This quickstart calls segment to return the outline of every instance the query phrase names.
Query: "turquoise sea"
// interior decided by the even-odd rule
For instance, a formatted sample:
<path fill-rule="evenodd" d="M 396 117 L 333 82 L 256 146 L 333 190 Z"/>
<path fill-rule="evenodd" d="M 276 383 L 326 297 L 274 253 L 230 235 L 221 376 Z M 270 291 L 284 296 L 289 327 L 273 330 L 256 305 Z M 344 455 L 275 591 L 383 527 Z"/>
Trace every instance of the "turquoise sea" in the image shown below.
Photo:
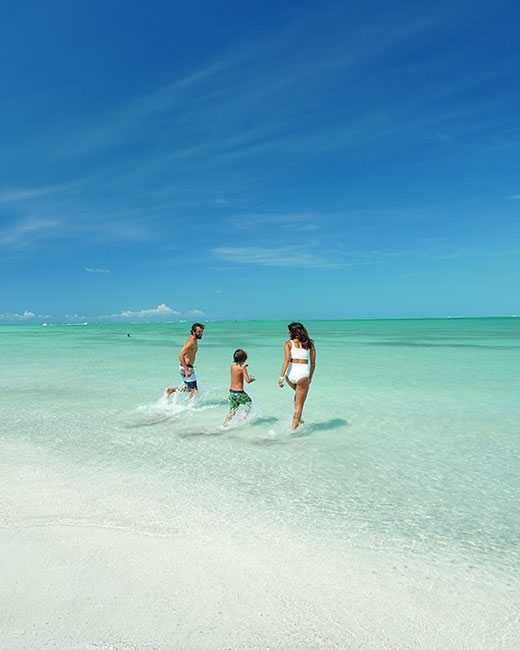
<path fill-rule="evenodd" d="M 292 391 L 278 387 L 286 322 L 208 322 L 196 362 L 201 395 L 191 403 L 183 394 L 169 403 L 161 395 L 165 386 L 178 384 L 177 355 L 190 324 L 0 325 L 0 543 L 3 563 L 0 590 L 0 646 L 5 649 L 46 648 L 109 649 L 178 648 L 517 648 L 520 628 L 520 318 L 318 321 L 306 323 L 317 345 L 317 369 L 304 412 L 305 426 L 291 434 Z M 246 349 L 256 382 L 248 388 L 255 405 L 249 417 L 223 430 L 230 359 L 238 346 Z"/>

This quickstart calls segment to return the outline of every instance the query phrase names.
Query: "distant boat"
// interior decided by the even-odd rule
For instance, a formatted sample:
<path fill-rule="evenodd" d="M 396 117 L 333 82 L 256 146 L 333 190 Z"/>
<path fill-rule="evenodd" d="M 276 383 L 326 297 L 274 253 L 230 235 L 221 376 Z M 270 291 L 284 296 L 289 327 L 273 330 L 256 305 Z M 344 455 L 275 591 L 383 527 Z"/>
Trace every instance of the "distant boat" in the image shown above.
<path fill-rule="evenodd" d="M 45 323 L 40 324 L 45 327 L 48 326 L 48 323 L 44 322 Z"/>

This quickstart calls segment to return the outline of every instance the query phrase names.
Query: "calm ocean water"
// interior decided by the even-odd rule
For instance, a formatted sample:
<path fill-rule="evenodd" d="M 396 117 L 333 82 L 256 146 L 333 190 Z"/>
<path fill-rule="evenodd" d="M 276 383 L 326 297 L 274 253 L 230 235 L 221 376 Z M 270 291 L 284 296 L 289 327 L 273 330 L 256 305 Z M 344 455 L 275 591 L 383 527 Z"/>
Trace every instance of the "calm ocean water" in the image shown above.
<path fill-rule="evenodd" d="M 307 323 L 318 352 L 317 371 L 304 412 L 305 426 L 294 435 L 289 432 L 292 394 L 277 387 L 286 322 L 208 322 L 197 360 L 201 397 L 191 404 L 182 396 L 168 404 L 160 395 L 165 386 L 179 383 L 176 354 L 187 333 L 188 324 L 55 326 L 0 326 L 0 495 L 0 524 L 5 544 L 11 543 L 11 571 L 3 587 L 6 647 L 19 648 L 54 642 L 61 647 L 323 647 L 511 647 L 519 632 L 520 492 L 520 319 L 321 321 Z M 249 388 L 255 407 L 249 419 L 223 431 L 230 359 L 236 347 L 246 348 L 255 382 Z M 95 602 L 107 603 L 129 588 L 129 577 L 114 557 L 125 558 L 138 591 L 134 605 L 123 605 L 121 618 L 88 615 L 88 594 L 96 593 Z M 13 606 L 13 593 L 25 582 L 36 593 L 54 590 L 55 602 L 35 605 L 25 591 L 17 591 L 21 604 Z M 64 625 L 53 633 L 45 622 L 60 612 Z M 58 572 L 64 565 L 77 577 L 74 589 Z M 108 576 L 112 591 L 93 587 L 97 577 Z M 158 623 L 159 611 L 171 622 Z"/>

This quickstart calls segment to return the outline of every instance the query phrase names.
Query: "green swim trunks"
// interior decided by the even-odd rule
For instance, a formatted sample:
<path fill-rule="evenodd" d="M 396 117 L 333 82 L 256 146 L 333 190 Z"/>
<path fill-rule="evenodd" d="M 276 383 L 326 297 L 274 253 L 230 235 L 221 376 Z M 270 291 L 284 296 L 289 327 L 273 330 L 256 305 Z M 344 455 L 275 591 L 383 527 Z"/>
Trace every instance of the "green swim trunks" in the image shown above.
<path fill-rule="evenodd" d="M 230 409 L 233 411 L 237 410 L 241 406 L 248 405 L 252 403 L 252 401 L 248 394 L 244 391 L 240 391 L 230 390 L 229 395 Z"/>

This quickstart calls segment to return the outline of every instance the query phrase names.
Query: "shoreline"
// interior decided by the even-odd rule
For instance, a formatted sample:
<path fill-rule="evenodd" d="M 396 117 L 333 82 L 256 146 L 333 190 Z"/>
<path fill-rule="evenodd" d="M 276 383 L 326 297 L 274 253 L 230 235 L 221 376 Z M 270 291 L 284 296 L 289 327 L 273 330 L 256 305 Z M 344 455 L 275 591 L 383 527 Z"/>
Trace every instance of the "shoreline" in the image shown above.
<path fill-rule="evenodd" d="M 177 481 L 168 484 L 146 473 L 82 466 L 26 444 L 4 443 L 1 466 L 7 505 L 3 512 L 0 538 L 9 561 L 1 589 L 5 650 L 24 650 L 36 647 L 109 648 L 338 647 L 433 647 L 512 648 L 520 630 L 517 606 L 518 593 L 506 579 L 483 568 L 441 563 L 420 555 L 387 549 L 362 549 L 333 536 L 323 537 L 320 532 L 271 521 L 246 494 L 235 495 Z"/>

